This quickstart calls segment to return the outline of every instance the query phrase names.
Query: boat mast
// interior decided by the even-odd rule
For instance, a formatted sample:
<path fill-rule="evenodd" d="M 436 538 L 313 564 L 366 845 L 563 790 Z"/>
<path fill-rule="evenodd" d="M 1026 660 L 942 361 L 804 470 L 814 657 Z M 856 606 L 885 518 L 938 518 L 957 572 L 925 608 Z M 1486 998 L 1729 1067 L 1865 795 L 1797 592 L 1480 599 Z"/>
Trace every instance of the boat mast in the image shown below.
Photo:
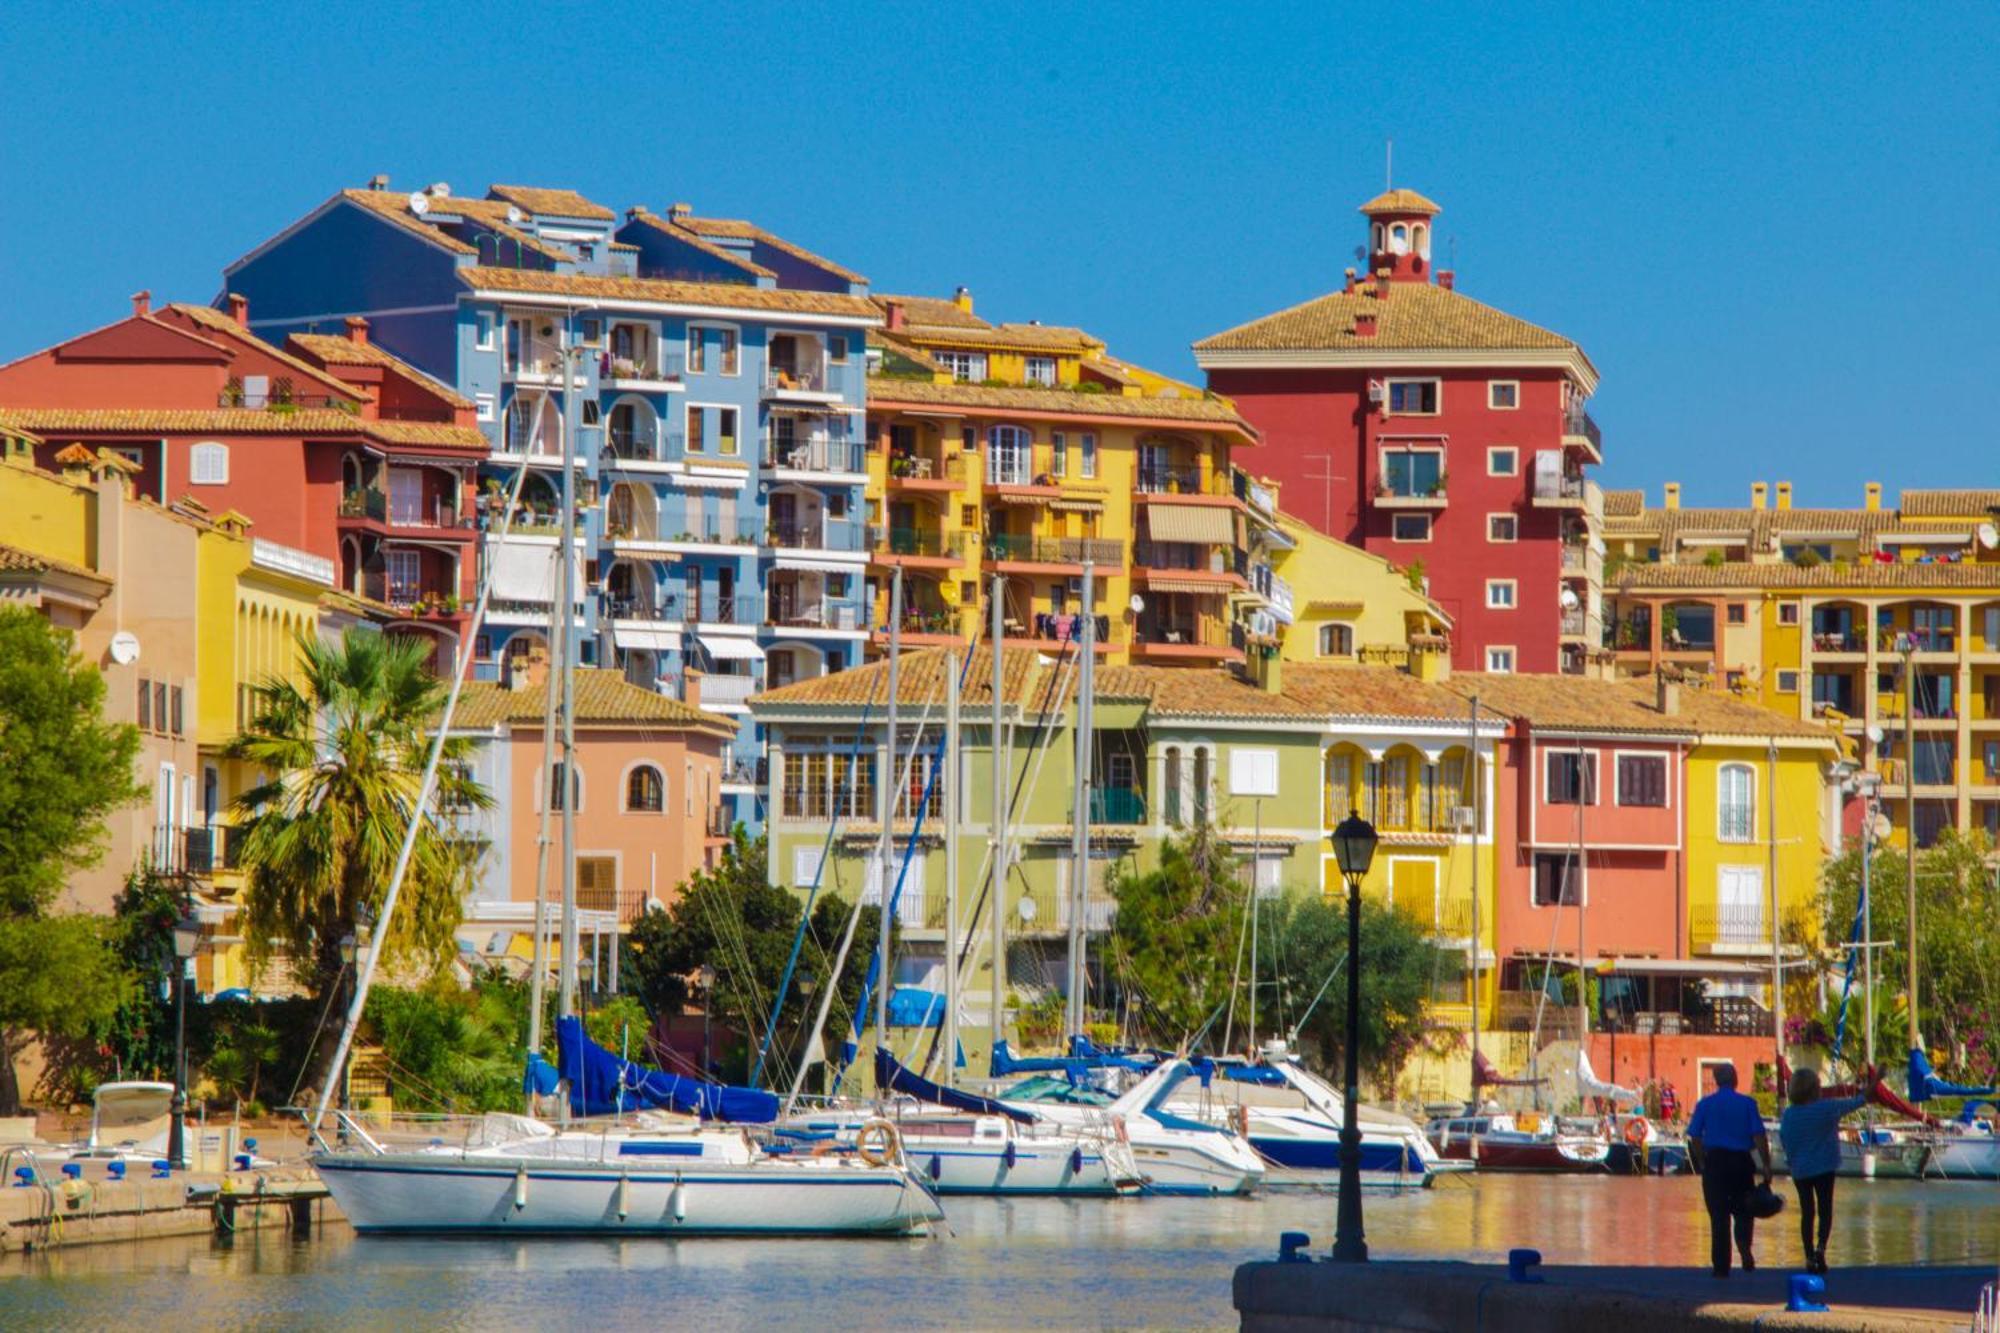
<path fill-rule="evenodd" d="M 1779 924 L 1779 908 L 1777 836 L 1777 741 L 1775 735 L 1767 741 L 1766 766 L 1767 877 L 1769 881 L 1768 896 L 1770 915 L 1771 954 L 1775 1055 L 1774 1076 L 1776 1105 L 1782 1106 L 1787 1099 L 1787 1086 L 1783 1075 L 1785 1043 L 1785 1002 L 1783 990 L 1783 968 Z"/>
<path fill-rule="evenodd" d="M 1086 560 L 1082 567 L 1082 611 L 1079 617 L 1080 675 L 1075 709 L 1073 821 L 1069 891 L 1069 914 L 1066 968 L 1066 1036 L 1082 1034 L 1085 1017 L 1085 978 L 1086 972 L 1084 920 L 1089 868 L 1089 833 L 1093 763 L 1092 732 L 1094 669 L 1093 562 Z"/>
<path fill-rule="evenodd" d="M 942 1021 L 946 1061 L 941 1082 L 947 1089 L 955 1086 L 958 1045 L 959 982 L 957 965 L 960 933 L 958 887 L 961 804 L 960 780 L 963 772 L 960 731 L 960 665 L 955 652 L 946 653 L 946 762 L 948 767 L 941 784 L 946 800 L 945 857 L 945 910 L 946 924 L 945 1011 Z"/>
<path fill-rule="evenodd" d="M 890 612 L 890 640 L 887 673 L 887 699 L 884 759 L 887 771 L 879 775 L 878 804 L 881 824 L 876 887 L 880 914 L 877 953 L 875 1004 L 875 1029 L 878 1046 L 888 1048 L 887 1012 L 892 916 L 890 900 L 894 838 L 893 825 L 899 791 L 898 687 L 904 570 L 899 564 L 893 571 Z M 875 1088 L 877 1099 L 882 1099 L 882 1088 Z"/>
<path fill-rule="evenodd" d="M 1255 830 L 1253 836 L 1253 851 L 1248 879 L 1250 900 L 1250 962 L 1247 998 L 1247 1028 L 1249 1052 L 1254 1060 L 1257 1050 L 1256 1024 L 1257 1008 L 1259 922 L 1259 896 L 1257 879 L 1261 849 L 1261 797 L 1254 802 Z"/>
<path fill-rule="evenodd" d="M 576 913 L 576 883 L 574 805 L 579 786 L 576 779 L 574 691 L 575 637 L 574 615 L 575 557 L 575 448 L 579 422 L 576 374 L 581 354 L 573 322 L 565 331 L 566 344 L 561 359 L 564 403 L 561 460 L 560 570 L 555 599 L 560 609 L 560 727 L 562 766 L 560 821 L 561 947 L 558 1016 L 573 1017 L 576 1006 L 578 933 Z"/>
<path fill-rule="evenodd" d="M 532 1056 L 542 1048 L 548 960 L 547 881 L 553 784 L 548 782 L 556 745 L 556 716 L 559 675 L 552 661 L 546 673 L 542 743 L 537 764 L 541 791 L 534 888 L 532 968 L 527 1050 Z M 549 633 L 551 645 L 557 641 L 560 601 L 551 597 Z M 533 1114 L 535 1093 L 525 1093 L 528 1112 Z"/>
<path fill-rule="evenodd" d="M 990 594 L 991 786 L 990 834 L 991 852 L 990 888 L 991 938 L 990 1051 L 997 1050 L 1004 1030 L 1004 1000 L 1006 988 L 1005 899 L 1007 864 L 1007 760 L 1003 716 L 1004 575 L 992 577 Z"/>
<path fill-rule="evenodd" d="M 1468 717 L 1468 762 L 1471 766 L 1472 817 L 1468 834 L 1471 857 L 1471 940 L 1470 975 L 1472 1068 L 1475 1072 L 1469 1103 L 1475 1110 L 1478 1103 L 1477 1070 L 1479 1066 L 1479 971 L 1480 943 L 1479 864 L 1478 831 L 1482 813 L 1481 790 L 1481 767 L 1477 733 L 1478 701 L 1476 691 L 1470 699 Z"/>
<path fill-rule="evenodd" d="M 1580 1112 L 1584 1104 L 1580 1074 L 1588 1053 L 1589 1032 L 1587 986 L 1589 972 L 1586 957 L 1586 908 L 1588 889 L 1585 835 L 1585 804 L 1596 796 L 1596 770 L 1587 765 L 1588 757 L 1580 734 L 1577 743 L 1578 798 L 1575 818 L 1577 870 L 1578 954 L 1579 1081 L 1578 1092 Z"/>
<path fill-rule="evenodd" d="M 1903 652 L 1905 693 L 1904 720 L 1905 757 L 1906 875 L 1906 902 L 1908 929 L 1907 983 L 1908 991 L 1908 1049 L 1914 1053 L 1920 1046 L 1918 1011 L 1916 820 L 1914 726 L 1915 687 L 1914 666 L 1915 637 L 1911 635 L 1905 639 Z"/>

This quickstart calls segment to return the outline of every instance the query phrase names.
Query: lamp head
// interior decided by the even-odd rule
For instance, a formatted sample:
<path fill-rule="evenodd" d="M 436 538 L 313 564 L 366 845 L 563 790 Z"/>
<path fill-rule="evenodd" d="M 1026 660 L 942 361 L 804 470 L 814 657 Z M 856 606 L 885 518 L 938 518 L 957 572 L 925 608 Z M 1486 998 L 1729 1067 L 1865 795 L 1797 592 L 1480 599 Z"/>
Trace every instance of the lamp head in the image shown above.
<path fill-rule="evenodd" d="M 191 917 L 177 921 L 173 929 L 173 945 L 176 956 L 183 960 L 193 957 L 198 949 L 201 937 L 201 927 L 198 921 Z"/>
<path fill-rule="evenodd" d="M 1357 811 L 1351 811 L 1349 816 L 1336 827 L 1332 835 L 1336 859 L 1342 874 L 1351 880 L 1357 880 L 1366 874 L 1371 864 L 1378 840 L 1376 830 L 1373 825 L 1360 818 Z"/>

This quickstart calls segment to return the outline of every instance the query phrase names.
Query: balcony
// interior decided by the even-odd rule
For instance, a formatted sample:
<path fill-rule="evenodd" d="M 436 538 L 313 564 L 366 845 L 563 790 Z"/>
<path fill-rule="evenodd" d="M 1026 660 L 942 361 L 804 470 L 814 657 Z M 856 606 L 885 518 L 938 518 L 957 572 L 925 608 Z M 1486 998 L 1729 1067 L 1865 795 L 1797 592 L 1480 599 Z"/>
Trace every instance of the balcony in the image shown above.
<path fill-rule="evenodd" d="M 1693 909 L 1690 919 L 1690 945 L 1693 950 L 1711 953 L 1769 952 L 1772 941 L 1763 906 L 1728 905 Z"/>
<path fill-rule="evenodd" d="M 766 396 L 782 399 L 794 395 L 811 398 L 845 396 L 851 381 L 850 367 L 845 365 L 825 364 L 786 367 L 767 363 L 763 380 L 763 389 Z"/>
<path fill-rule="evenodd" d="M 753 520 L 744 519 L 728 522 L 712 517 L 703 517 L 696 526 L 667 535 L 663 527 L 660 543 L 670 545 L 755 548 L 764 542 L 766 534 L 765 527 Z M 754 554 L 754 549 L 742 553 Z"/>
<path fill-rule="evenodd" d="M 1579 407 L 1566 413 L 1563 432 L 1566 446 L 1586 448 L 1595 462 L 1602 462 L 1602 442 L 1600 429 L 1588 412 Z"/>
<path fill-rule="evenodd" d="M 1144 538 L 1135 544 L 1133 562 L 1135 567 L 1152 570 L 1185 572 L 1225 576 L 1234 574 L 1247 580 L 1248 566 L 1247 556 L 1243 552 L 1223 547 L 1171 541 L 1163 542 Z"/>
<path fill-rule="evenodd" d="M 1071 567 L 1078 570 L 1087 561 L 1098 565 L 1111 566 L 1122 564 L 1123 546 L 1119 541 L 1099 538 L 1052 538 L 992 533 L 985 538 L 986 557 L 992 561 Z"/>
<path fill-rule="evenodd" d="M 1083 616 L 1073 613 L 1042 612 L 1033 614 L 1026 625 L 1010 620 L 1005 627 L 1008 637 L 1031 638 L 1037 641 L 1053 643 L 1080 641 L 1083 630 Z M 1110 644 L 1111 624 L 1108 616 L 1096 615 L 1091 626 L 1093 647 L 1101 651 Z"/>
<path fill-rule="evenodd" d="M 1721 996 L 1707 1000 L 1688 992 L 1678 1008 L 1629 1010 L 1615 1006 L 1607 1007 L 1592 1020 L 1594 1031 L 1638 1035 L 1669 1035 L 1773 1037 L 1774 1021 L 1771 1012 L 1747 997 Z"/>
<path fill-rule="evenodd" d="M 1233 489 L 1235 497 L 1260 514 L 1273 518 L 1277 515 L 1277 500 L 1270 488 L 1252 479 L 1247 473 L 1238 470 L 1233 473 Z"/>
<path fill-rule="evenodd" d="M 1214 661 L 1240 657 L 1242 650 L 1241 629 L 1216 618 L 1180 618 L 1142 613 L 1134 628 L 1133 653 L 1143 658 L 1161 660 L 1179 658 Z"/>
<path fill-rule="evenodd" d="M 1094 825 L 1137 825 L 1146 823 L 1146 806 L 1143 792 L 1136 789 L 1092 786 L 1089 796 L 1089 822 Z"/>
<path fill-rule="evenodd" d="M 953 453 L 939 460 L 919 454 L 892 454 L 887 459 L 887 487 L 892 490 L 955 490 L 963 488 L 967 474 L 965 454 Z"/>
<path fill-rule="evenodd" d="M 927 609 L 905 608 L 901 624 L 901 637 L 904 642 L 933 643 L 958 640 L 957 627 L 958 617 L 955 612 L 940 607 Z M 885 645 L 890 641 L 890 627 L 885 616 L 872 636 L 874 643 Z"/>
<path fill-rule="evenodd" d="M 642 388 L 649 385 L 668 385 L 678 383 L 682 378 L 683 358 L 678 354 L 665 354 L 656 350 L 649 354 L 637 356 L 611 356 L 606 358 L 602 366 L 603 375 L 612 387 L 623 389 Z"/>
<path fill-rule="evenodd" d="M 770 470 L 841 475 L 852 478 L 865 472 L 864 441 L 857 439 L 840 438 L 800 439 L 768 431 L 763 438 L 763 467 Z"/>
<path fill-rule="evenodd" d="M 241 868 L 244 831 L 234 826 L 219 825 L 178 830 L 182 855 L 178 867 L 189 874 L 200 877 L 212 876 L 216 871 L 235 871 Z"/>
<path fill-rule="evenodd" d="M 1560 620 L 1560 635 L 1564 637 L 1580 638 L 1588 635 L 1588 619 L 1582 608 L 1563 610 Z"/>
<path fill-rule="evenodd" d="M 1537 475 L 1533 477 L 1531 488 L 1531 504 L 1541 508 L 1583 508 L 1585 496 L 1585 481 L 1580 475 Z"/>
<path fill-rule="evenodd" d="M 820 631 L 846 633 L 858 632 L 861 628 L 859 611 L 854 605 L 829 602 L 774 597 L 768 601 L 768 623 L 779 627 L 807 632 Z"/>
<path fill-rule="evenodd" d="M 961 531 L 946 532 L 930 528 L 883 527 L 872 524 L 869 529 L 869 546 L 879 556 L 947 561 L 958 561 L 964 557 L 966 534 Z"/>
<path fill-rule="evenodd" d="M 1290 584 L 1283 577 L 1278 575 L 1266 563 L 1258 562 L 1250 566 L 1250 584 L 1254 591 L 1264 598 L 1272 613 L 1280 622 L 1289 625 L 1294 621 L 1294 595 Z"/>
<path fill-rule="evenodd" d="M 462 605 L 456 587 L 443 580 L 420 577 L 414 580 L 391 578 L 385 570 L 364 571 L 361 580 L 361 595 L 391 608 L 399 614 L 437 619 L 451 619 L 465 614 L 468 609 Z"/>
<path fill-rule="evenodd" d="M 752 594 L 745 593 L 728 597 L 683 598 L 689 624 L 756 626 L 764 623 L 765 607 L 761 599 Z"/>
<path fill-rule="evenodd" d="M 631 595 L 617 596 L 607 594 L 603 598 L 602 605 L 605 615 L 612 620 L 637 621 L 677 625 L 682 621 L 679 597 L 670 594 L 649 599 Z"/>
<path fill-rule="evenodd" d="M 259 410 L 281 413 L 304 410 L 333 410 L 359 415 L 352 396 L 327 394 L 302 394 L 297 392 L 290 377 L 253 376 L 231 377 L 217 398 L 218 407 L 225 408 Z"/>
<path fill-rule="evenodd" d="M 752 695 L 761 691 L 763 687 L 758 678 L 750 675 L 726 674 L 708 674 L 701 678 L 699 686 L 699 706 L 703 708 L 741 708 Z"/>
<path fill-rule="evenodd" d="M 472 533 L 479 529 L 479 519 L 475 514 L 463 513 L 443 495 L 433 495 L 427 504 L 415 499 L 393 504 L 389 495 L 371 486 L 343 493 L 338 513 L 340 518 L 381 524 L 393 528 L 418 529 L 436 532 Z"/>
<path fill-rule="evenodd" d="M 1447 505 L 1446 483 L 1441 479 L 1428 486 L 1420 488 L 1408 483 L 1381 483 L 1376 490 L 1374 503 L 1377 508 L 1388 510 L 1443 510 Z"/>
<path fill-rule="evenodd" d="M 1227 476 L 1216 474 L 1213 484 L 1205 484 L 1200 467 L 1141 463 L 1135 478 L 1135 492 L 1142 495 L 1202 495 L 1209 494 L 1226 496 L 1231 493 Z"/>
<path fill-rule="evenodd" d="M 765 544 L 777 550 L 816 550 L 842 552 L 859 552 L 863 550 L 863 532 L 860 525 L 849 522 L 827 522 L 774 525 L 767 530 Z"/>

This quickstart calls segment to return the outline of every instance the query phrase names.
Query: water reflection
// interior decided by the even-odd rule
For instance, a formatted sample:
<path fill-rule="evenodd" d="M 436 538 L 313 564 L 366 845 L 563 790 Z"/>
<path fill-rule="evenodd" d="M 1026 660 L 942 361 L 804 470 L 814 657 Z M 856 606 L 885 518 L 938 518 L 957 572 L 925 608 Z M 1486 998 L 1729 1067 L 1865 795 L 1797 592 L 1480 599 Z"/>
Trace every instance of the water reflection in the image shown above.
<path fill-rule="evenodd" d="M 949 1237 L 895 1241 L 566 1241 L 359 1239 L 338 1226 L 304 1242 L 279 1230 L 241 1234 L 228 1243 L 189 1239 L 94 1247 L 0 1261 L 0 1322 L 41 1327 L 104 1327 L 144 1316 L 160 1326 L 353 1326 L 410 1329 L 518 1323 L 529 1326 L 613 1319 L 659 1323 L 664 1311 L 698 1312 L 712 1326 L 920 1327 L 1229 1326 L 1229 1272 L 1242 1260 L 1272 1255 L 1281 1230 L 1306 1230 L 1322 1252 L 1331 1243 L 1335 1200 L 1328 1194 L 1285 1194 L 1246 1200 L 951 1200 Z M 1368 1239 L 1376 1256 L 1498 1258 L 1515 1245 L 1539 1247 L 1548 1261 L 1696 1266 L 1706 1258 L 1706 1223 L 1692 1178 L 1489 1177 L 1452 1180 L 1427 1193 L 1367 1199 Z M 2000 1256 L 2000 1217 L 1989 1185 L 1841 1181 L 1832 1257 L 1835 1262 L 1991 1262 Z M 1797 1260 L 1796 1219 L 1790 1211 L 1760 1229 L 1759 1252 L 1773 1266 Z"/>

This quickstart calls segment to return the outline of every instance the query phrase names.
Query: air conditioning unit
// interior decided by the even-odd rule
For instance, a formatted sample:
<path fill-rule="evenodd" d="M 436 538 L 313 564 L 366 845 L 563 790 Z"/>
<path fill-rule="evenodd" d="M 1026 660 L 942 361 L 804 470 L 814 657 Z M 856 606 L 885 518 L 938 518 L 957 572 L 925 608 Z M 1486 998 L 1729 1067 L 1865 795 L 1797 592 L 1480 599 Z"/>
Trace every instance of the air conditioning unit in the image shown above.
<path fill-rule="evenodd" d="M 1387 396 L 1385 383 L 1377 379 L 1371 379 L 1368 383 L 1368 391 L 1369 401 L 1373 404 L 1380 404 L 1384 402 Z"/>
<path fill-rule="evenodd" d="M 1476 827 L 1475 812 L 1472 806 L 1460 805 L 1452 807 L 1450 821 L 1452 831 L 1458 833 L 1472 833 Z"/>
<path fill-rule="evenodd" d="M 1083 591 L 1083 580 L 1081 576 L 1072 576 L 1068 581 L 1068 590 L 1071 595 L 1081 598 Z"/>

